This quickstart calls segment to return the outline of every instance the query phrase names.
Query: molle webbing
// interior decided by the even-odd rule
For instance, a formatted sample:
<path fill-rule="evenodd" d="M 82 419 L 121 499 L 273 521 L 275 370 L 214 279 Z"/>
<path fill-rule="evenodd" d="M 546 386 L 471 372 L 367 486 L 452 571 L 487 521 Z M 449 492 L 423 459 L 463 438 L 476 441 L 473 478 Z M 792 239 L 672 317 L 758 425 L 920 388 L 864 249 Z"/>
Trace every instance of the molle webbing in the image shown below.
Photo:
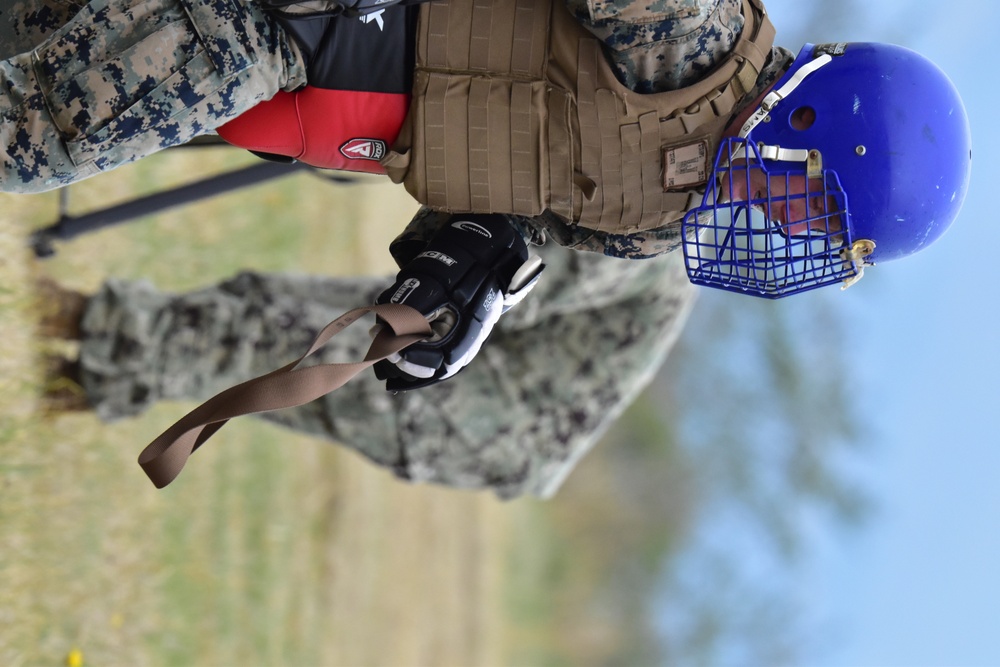
<path fill-rule="evenodd" d="M 413 128 L 413 154 L 390 156 L 386 164 L 391 176 L 396 159 L 407 172 L 406 185 L 415 198 L 433 208 L 452 211 L 539 212 L 544 208 L 537 169 L 546 156 L 538 141 L 548 135 L 545 118 L 547 84 L 543 80 L 547 56 L 549 3 L 469 1 L 430 3 L 423 8 L 418 29 L 417 66 L 409 121 L 400 140 Z M 562 132 L 564 146 L 569 140 L 568 131 Z"/>
<path fill-rule="evenodd" d="M 745 27 L 730 56 L 698 84 L 676 91 L 641 96 L 618 83 L 598 41 L 575 21 L 559 0 L 437 0 L 422 7 L 418 29 L 414 99 L 400 138 L 383 163 L 392 179 L 403 182 L 414 198 L 435 209 L 454 212 L 500 212 L 534 216 L 548 209 L 587 228 L 623 233 L 658 227 L 677 219 L 699 197 L 704 184 L 664 192 L 662 164 L 664 147 L 696 143 L 712 153 L 737 103 L 751 90 L 770 50 L 774 32 L 758 0 L 743 0 Z"/>

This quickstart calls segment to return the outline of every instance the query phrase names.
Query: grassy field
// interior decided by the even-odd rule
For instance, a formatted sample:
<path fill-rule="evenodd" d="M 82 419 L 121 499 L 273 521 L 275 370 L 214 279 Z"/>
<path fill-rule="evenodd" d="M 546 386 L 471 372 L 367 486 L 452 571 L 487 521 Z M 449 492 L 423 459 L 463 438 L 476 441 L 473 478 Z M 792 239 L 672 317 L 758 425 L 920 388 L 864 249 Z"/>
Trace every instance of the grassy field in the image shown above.
<path fill-rule="evenodd" d="M 162 405 L 139 418 L 107 426 L 87 414 L 43 414 L 35 401 L 42 380 L 37 356 L 52 346 L 33 337 L 32 280 L 45 274 L 82 290 L 93 290 L 106 276 L 147 277 L 165 289 L 188 289 L 225 277 L 242 268 L 335 274 L 382 273 L 391 268 L 385 245 L 413 209 L 404 192 L 379 181 L 342 186 L 303 173 L 275 184 L 214 199 L 61 245 L 55 259 L 36 261 L 25 249 L 26 233 L 55 219 L 58 195 L 0 196 L 0 539 L 0 665 L 56 665 L 81 660 L 89 665 L 509 665 L 512 638 L 511 609 L 533 604 L 507 584 L 515 580 L 530 588 L 533 572 L 544 569 L 544 556 L 510 546 L 527 543 L 534 502 L 499 503 L 489 495 L 406 485 L 344 450 L 247 419 L 230 425 L 190 462 L 183 476 L 166 490 L 155 490 L 134 462 L 139 450 L 191 405 Z M 77 213 L 253 160 L 234 150 L 167 153 L 72 188 L 71 209 Z"/>

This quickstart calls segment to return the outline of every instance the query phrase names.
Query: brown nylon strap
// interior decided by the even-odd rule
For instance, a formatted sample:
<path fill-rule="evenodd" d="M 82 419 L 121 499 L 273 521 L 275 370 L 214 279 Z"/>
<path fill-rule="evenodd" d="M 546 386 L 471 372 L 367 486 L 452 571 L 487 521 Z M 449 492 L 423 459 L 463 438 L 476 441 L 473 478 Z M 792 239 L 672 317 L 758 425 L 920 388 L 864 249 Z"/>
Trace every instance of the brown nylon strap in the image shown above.
<path fill-rule="evenodd" d="M 641 183 L 641 195 L 640 228 L 644 229 L 662 225 L 663 219 L 661 214 L 665 210 L 662 205 L 663 184 L 662 179 L 662 163 L 661 150 L 662 144 L 660 140 L 658 114 L 653 112 L 647 112 L 639 117 L 641 152 L 640 162 L 641 168 L 641 175 L 637 182 Z"/>
<path fill-rule="evenodd" d="M 468 103 L 469 177 L 471 211 L 493 211 L 491 198 L 490 167 L 491 158 L 490 147 L 489 109 L 490 81 L 484 78 L 472 78 L 470 82 Z"/>
<path fill-rule="evenodd" d="M 511 158 L 509 137 L 511 136 L 511 115 L 504 110 L 510 98 L 510 87 L 508 82 L 491 79 L 488 101 L 488 146 L 489 152 L 490 188 L 489 194 L 491 203 L 490 211 L 514 211 L 513 190 L 513 169 Z"/>
<path fill-rule="evenodd" d="M 298 406 L 316 399 L 342 386 L 360 372 L 392 354 L 430 335 L 431 331 L 425 318 L 413 308 L 399 304 L 382 304 L 349 311 L 326 326 L 306 353 L 297 360 L 281 368 L 223 391 L 205 402 L 180 419 L 152 442 L 139 454 L 138 462 L 156 487 L 161 489 L 175 479 L 191 454 L 232 418 L 245 415 Z M 329 364 L 297 368 L 300 363 L 321 348 L 335 335 L 368 313 L 376 313 L 387 325 L 375 337 L 363 362 Z"/>
<path fill-rule="evenodd" d="M 536 89 L 532 84 L 515 81 L 511 83 L 511 94 L 510 115 L 511 121 L 510 148 L 511 162 L 514 168 L 512 175 L 512 193 L 515 213 L 538 214 L 543 210 L 539 188 L 539 179 L 534 166 L 539 165 L 538 145 L 536 141 L 539 119 L 532 109 L 537 108 L 533 103 Z"/>
<path fill-rule="evenodd" d="M 573 161 L 573 138 L 570 131 L 571 123 L 571 99 L 569 95 L 553 89 L 548 92 L 549 112 L 547 121 L 548 127 L 549 169 L 549 182 L 550 190 L 549 205 L 552 210 L 568 219 L 573 219 L 573 176 L 572 169 L 561 168 L 560 165 L 571 165 Z"/>
<path fill-rule="evenodd" d="M 425 135 L 423 142 L 425 164 L 421 165 L 426 175 L 426 204 L 433 208 L 445 209 L 448 199 L 448 185 L 445 168 L 449 154 L 448 147 L 456 143 L 460 146 L 464 146 L 465 135 L 451 136 L 446 126 L 446 106 L 451 99 L 447 95 L 450 79 L 445 73 L 429 72 L 426 93 L 426 103 L 422 105 L 425 116 L 423 131 Z"/>
<path fill-rule="evenodd" d="M 619 126 L 619 107 L 621 100 L 613 91 L 603 89 L 596 91 L 595 99 L 601 135 L 600 170 L 603 185 L 602 189 L 604 198 L 607 203 L 601 211 L 598 230 L 614 229 L 620 221 L 623 207 L 622 162 L 622 150 Z"/>
<path fill-rule="evenodd" d="M 638 229 L 642 216 L 642 205 L 645 198 L 642 191 L 641 131 L 639 123 L 630 123 L 619 127 L 619 141 L 623 154 L 632 159 L 621 159 L 622 209 L 619 224 L 623 229 Z M 655 197 L 659 194 L 655 191 L 651 197 Z"/>
<path fill-rule="evenodd" d="M 600 175 L 601 171 L 600 121 L 596 103 L 597 77 L 599 69 L 598 59 L 603 57 L 596 40 L 582 40 L 578 51 L 579 91 L 577 102 L 581 151 L 580 158 L 582 175 Z M 596 187 L 588 190 L 583 202 L 581 218 L 592 218 L 598 217 L 603 206 L 603 193 L 602 188 Z"/>

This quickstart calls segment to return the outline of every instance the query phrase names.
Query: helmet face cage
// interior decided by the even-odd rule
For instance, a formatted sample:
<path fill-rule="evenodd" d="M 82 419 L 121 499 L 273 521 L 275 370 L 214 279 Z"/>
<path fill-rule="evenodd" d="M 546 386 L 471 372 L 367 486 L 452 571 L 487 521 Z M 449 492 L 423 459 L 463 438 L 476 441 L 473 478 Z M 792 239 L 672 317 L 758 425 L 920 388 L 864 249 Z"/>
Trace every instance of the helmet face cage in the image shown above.
<path fill-rule="evenodd" d="M 783 76 L 765 93 L 734 139 L 723 139 L 700 207 L 689 212 L 682 223 L 685 259 L 693 283 L 772 299 L 838 282 L 850 285 L 861 277 L 865 267 L 903 257 L 925 248 L 941 236 L 957 217 L 968 187 L 971 164 L 971 139 L 967 114 L 957 90 L 944 73 L 924 57 L 900 46 L 874 43 L 841 43 L 805 46 Z"/>
<path fill-rule="evenodd" d="M 836 172 L 831 170 L 808 170 L 804 164 L 772 162 L 769 170 L 755 144 L 744 139 L 732 138 L 721 143 L 715 162 L 715 178 L 706 191 L 701 206 L 688 212 L 682 224 L 685 260 L 689 277 L 693 283 L 766 298 L 777 298 L 855 279 L 861 271 L 861 265 L 847 249 L 852 247 L 848 201 Z"/>

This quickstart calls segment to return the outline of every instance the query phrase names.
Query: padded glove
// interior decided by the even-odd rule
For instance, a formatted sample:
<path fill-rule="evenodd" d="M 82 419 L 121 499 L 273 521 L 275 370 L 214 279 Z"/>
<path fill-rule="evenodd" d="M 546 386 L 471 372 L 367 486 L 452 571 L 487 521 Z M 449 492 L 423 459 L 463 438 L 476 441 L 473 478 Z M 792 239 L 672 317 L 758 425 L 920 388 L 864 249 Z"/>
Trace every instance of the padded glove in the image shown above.
<path fill-rule="evenodd" d="M 538 256 L 530 256 L 523 238 L 499 215 L 465 215 L 454 217 L 433 238 L 424 250 L 399 271 L 395 283 L 378 297 L 377 303 L 403 303 L 420 311 L 428 320 L 435 335 L 430 339 L 410 346 L 397 355 L 375 365 L 376 376 L 385 382 L 388 391 L 410 390 L 430 385 L 452 376 L 467 365 L 482 347 L 502 313 L 520 301 L 534 287 L 544 266 Z"/>

